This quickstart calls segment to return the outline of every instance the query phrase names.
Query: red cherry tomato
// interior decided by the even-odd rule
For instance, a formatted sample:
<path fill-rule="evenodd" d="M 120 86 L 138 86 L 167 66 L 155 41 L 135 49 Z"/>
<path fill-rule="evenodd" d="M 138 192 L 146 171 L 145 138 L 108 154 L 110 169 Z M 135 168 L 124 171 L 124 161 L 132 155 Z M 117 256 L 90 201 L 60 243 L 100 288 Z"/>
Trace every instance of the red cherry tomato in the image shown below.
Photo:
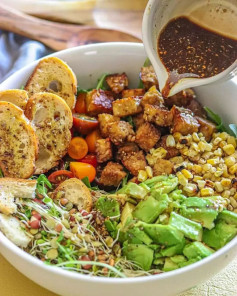
<path fill-rule="evenodd" d="M 83 158 L 79 160 L 81 162 L 90 164 L 96 168 L 97 166 L 97 162 L 96 155 L 92 154 L 89 154 L 87 155 Z"/>
<path fill-rule="evenodd" d="M 51 174 L 50 175 L 48 178 L 49 181 L 54 184 L 59 184 L 64 181 L 68 179 L 73 177 L 73 176 L 72 172 L 65 170 L 58 170 L 60 171 L 56 171 Z"/>
<path fill-rule="evenodd" d="M 86 135 L 88 134 L 92 131 L 97 128 L 98 124 L 99 124 L 97 119 L 93 117 L 90 117 L 86 115 L 82 114 L 74 113 L 73 116 L 73 125 L 79 133 L 84 134 L 82 135 Z"/>
<path fill-rule="evenodd" d="M 40 220 L 37 219 L 33 216 L 32 216 L 29 222 L 30 227 L 33 229 L 39 229 L 40 227 Z"/>

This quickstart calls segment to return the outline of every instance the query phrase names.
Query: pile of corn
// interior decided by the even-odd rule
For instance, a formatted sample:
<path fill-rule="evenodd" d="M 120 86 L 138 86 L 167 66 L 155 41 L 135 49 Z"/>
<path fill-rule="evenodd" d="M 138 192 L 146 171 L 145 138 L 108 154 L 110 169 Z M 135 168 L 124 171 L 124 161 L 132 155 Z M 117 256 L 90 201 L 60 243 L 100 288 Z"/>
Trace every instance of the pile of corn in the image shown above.
<path fill-rule="evenodd" d="M 206 141 L 202 133 L 194 133 L 191 135 L 183 136 L 179 133 L 175 133 L 167 137 L 166 144 L 167 147 L 173 147 L 179 150 L 180 155 L 169 159 L 174 165 L 174 171 L 178 177 L 180 189 L 188 196 L 199 196 L 203 197 L 207 196 L 220 195 L 227 200 L 227 208 L 232 211 L 237 212 L 237 160 L 236 139 L 225 132 L 213 134 L 210 143 Z M 152 166 L 157 158 L 165 158 L 167 151 L 161 147 L 157 149 L 153 149 L 147 156 L 148 163 Z M 149 175 L 151 174 L 149 167 Z"/>

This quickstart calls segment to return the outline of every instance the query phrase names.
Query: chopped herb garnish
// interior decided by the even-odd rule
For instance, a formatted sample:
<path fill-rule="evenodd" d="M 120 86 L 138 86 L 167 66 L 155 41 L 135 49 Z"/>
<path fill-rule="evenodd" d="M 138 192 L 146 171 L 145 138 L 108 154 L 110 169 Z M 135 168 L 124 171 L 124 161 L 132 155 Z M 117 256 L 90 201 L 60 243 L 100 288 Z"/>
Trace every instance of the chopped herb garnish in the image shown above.
<path fill-rule="evenodd" d="M 132 116 L 127 116 L 122 119 L 127 122 L 134 128 L 135 128 L 135 122 L 134 124 Z"/>
<path fill-rule="evenodd" d="M 151 63 L 149 59 L 150 58 L 146 58 L 145 63 L 144 61 L 143 67 L 149 67 L 147 66 L 151 65 Z M 140 77 L 138 88 L 144 88 L 144 87 L 143 83 Z"/>
<path fill-rule="evenodd" d="M 80 93 L 87 93 L 90 91 L 85 89 L 84 89 L 79 86 L 77 86 L 77 95 Z"/>

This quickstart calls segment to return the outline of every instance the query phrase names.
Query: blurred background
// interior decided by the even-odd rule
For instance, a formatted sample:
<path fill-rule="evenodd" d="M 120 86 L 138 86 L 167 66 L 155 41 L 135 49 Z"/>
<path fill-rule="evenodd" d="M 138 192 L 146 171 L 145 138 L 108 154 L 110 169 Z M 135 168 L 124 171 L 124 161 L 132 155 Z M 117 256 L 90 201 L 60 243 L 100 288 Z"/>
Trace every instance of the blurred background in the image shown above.
<path fill-rule="evenodd" d="M 148 0 L 81 0 L 77 1 L 69 0 L 1 0 L 0 2 L 20 11 L 42 18 L 50 20 L 79 24 L 96 25 L 105 28 L 109 28 L 118 29 L 132 34 L 141 38 L 141 25 L 143 13 Z"/>

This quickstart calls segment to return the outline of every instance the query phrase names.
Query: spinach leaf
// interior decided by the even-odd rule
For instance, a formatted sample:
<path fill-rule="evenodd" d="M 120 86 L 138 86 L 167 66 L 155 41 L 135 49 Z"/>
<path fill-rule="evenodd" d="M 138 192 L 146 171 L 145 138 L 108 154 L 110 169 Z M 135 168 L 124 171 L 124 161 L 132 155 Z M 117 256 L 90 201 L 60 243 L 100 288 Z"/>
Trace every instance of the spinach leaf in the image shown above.
<path fill-rule="evenodd" d="M 97 84 L 96 87 L 97 91 L 99 89 L 106 90 L 107 88 L 105 84 L 106 80 L 106 78 L 108 75 L 108 73 L 104 73 L 99 79 Z"/>
<path fill-rule="evenodd" d="M 151 65 L 151 63 L 149 59 L 150 58 L 146 58 L 145 63 L 144 61 L 143 67 L 149 67 L 147 66 Z M 140 77 L 138 88 L 144 88 L 144 85 Z"/>
<path fill-rule="evenodd" d="M 134 124 L 132 116 L 127 116 L 122 119 L 127 122 L 134 128 L 135 128 L 135 122 Z"/>

